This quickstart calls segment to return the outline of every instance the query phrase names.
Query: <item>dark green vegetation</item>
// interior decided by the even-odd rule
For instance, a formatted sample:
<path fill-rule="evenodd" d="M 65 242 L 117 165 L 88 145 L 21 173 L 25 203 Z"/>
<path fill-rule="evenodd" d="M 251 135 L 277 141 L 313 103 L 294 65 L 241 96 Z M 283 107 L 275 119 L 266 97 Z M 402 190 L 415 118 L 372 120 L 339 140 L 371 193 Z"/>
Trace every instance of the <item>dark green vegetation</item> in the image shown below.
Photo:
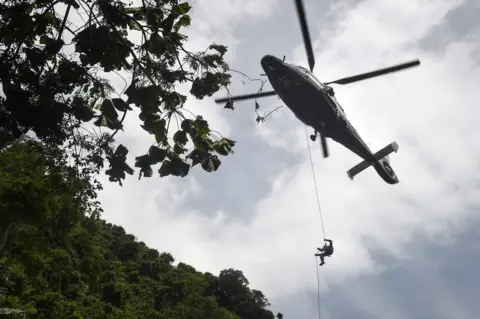
<path fill-rule="evenodd" d="M 182 263 L 174 267 L 172 255 L 149 248 L 119 227 L 99 219 L 99 207 L 95 200 L 95 189 L 89 180 L 67 165 L 67 161 L 62 152 L 54 148 L 41 147 L 37 142 L 14 143 L 14 145 L 0 153 L 0 308 L 10 308 L 24 310 L 29 318 L 173 318 L 212 319 L 230 318 L 275 319 L 271 311 L 264 309 L 269 303 L 261 292 L 249 288 L 247 280 L 240 271 L 232 269 L 224 270 L 217 276 L 196 271 L 193 267 Z"/>
<path fill-rule="evenodd" d="M 126 1 L 104 0 L 6 0 L 0 2 L 0 79 L 5 97 L 0 97 L 0 150 L 30 131 L 42 141 L 51 146 L 64 146 L 71 152 L 77 166 L 96 173 L 107 164 L 110 181 L 121 182 L 127 174 L 133 175 L 134 171 L 126 162 L 127 148 L 122 145 L 113 145 L 113 137 L 122 129 L 126 116 L 135 116 L 132 108 L 138 109 L 142 128 L 151 135 L 153 144 L 145 155 L 137 154 L 135 166 L 139 168 L 139 176 L 152 177 L 152 165 L 159 165 L 159 176 L 186 176 L 192 166 L 199 164 L 207 172 L 216 171 L 221 163 L 218 155 L 230 155 L 235 142 L 210 129 L 206 119 L 183 108 L 187 97 L 175 91 L 178 83 L 191 83 L 190 93 L 197 99 L 208 97 L 230 83 L 229 67 L 223 59 L 228 48 L 213 43 L 203 51 L 194 53 L 185 48 L 186 36 L 180 32 L 191 24 L 191 18 L 188 14 L 192 7 L 188 3 L 175 0 L 142 0 L 140 7 L 134 7 Z M 120 73 L 129 83 L 123 95 L 115 91 L 104 75 Z"/>
<path fill-rule="evenodd" d="M 142 129 L 152 136 L 152 145 L 144 155 L 137 154 L 135 166 L 139 168 L 139 176 L 152 177 L 154 165 L 159 165 L 159 176 L 186 176 L 194 165 L 199 164 L 207 172 L 216 171 L 221 163 L 218 155 L 228 156 L 236 143 L 210 128 L 206 119 L 184 108 L 187 97 L 177 92 L 176 84 L 189 82 L 191 95 L 198 99 L 210 96 L 230 83 L 229 67 L 224 60 L 227 47 L 213 43 L 201 52 L 190 52 L 185 47 L 186 36 L 179 31 L 191 24 L 189 3 L 175 0 L 142 0 L 139 8 L 123 1 L 101 0 L 0 0 L 0 110 L 0 317 L 57 318 L 183 318 L 200 319 L 243 318 L 274 319 L 273 313 L 265 309 L 269 303 L 260 291 L 251 289 L 241 271 L 230 269 L 222 271 L 218 276 L 199 272 L 184 263 L 175 264 L 172 256 L 149 248 L 119 227 L 100 220 L 101 207 L 96 198 L 101 186 L 96 179 L 103 169 L 111 181 L 120 183 L 135 172 L 126 161 L 128 150 L 124 145 L 115 145 L 114 138 L 123 128 L 125 117 L 139 115 Z M 113 74 L 124 77 L 128 81 L 125 92 L 116 92 L 106 77 Z"/>

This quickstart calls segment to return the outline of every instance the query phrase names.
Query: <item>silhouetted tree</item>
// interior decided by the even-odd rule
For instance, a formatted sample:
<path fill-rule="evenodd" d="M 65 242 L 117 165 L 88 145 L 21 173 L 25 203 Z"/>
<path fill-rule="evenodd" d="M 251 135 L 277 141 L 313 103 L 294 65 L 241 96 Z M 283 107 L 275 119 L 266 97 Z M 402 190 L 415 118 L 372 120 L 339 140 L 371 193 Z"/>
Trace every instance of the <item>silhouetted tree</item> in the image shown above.
<path fill-rule="evenodd" d="M 217 170 L 221 162 L 218 155 L 226 156 L 231 153 L 235 142 L 213 131 L 201 115 L 195 115 L 183 107 L 187 97 L 175 91 L 177 83 L 191 82 L 190 92 L 197 100 L 209 96 L 230 83 L 229 68 L 224 59 L 227 47 L 213 43 L 202 52 L 189 52 L 184 45 L 187 37 L 180 31 L 191 24 L 190 4 L 176 0 L 143 0 L 141 6 L 133 7 L 121 0 L 4 0 L 0 4 L 0 76 L 4 97 L 0 97 L 0 150 L 31 131 L 42 141 L 50 145 L 64 145 L 72 154 L 76 166 L 97 173 L 108 160 L 109 168 L 105 171 L 111 181 L 121 182 L 127 175 L 135 172 L 126 162 L 127 148 L 122 145 L 114 146 L 113 140 L 133 106 L 140 110 L 141 127 L 156 140 L 146 154 L 137 157 L 135 166 L 140 168 L 140 176 L 150 177 L 153 173 L 152 166 L 160 163 L 159 176 L 186 176 L 193 165 L 200 164 L 205 171 L 212 172 Z M 123 72 L 130 83 L 122 97 L 101 74 Z M 178 128 L 173 138 L 167 137 L 173 123 Z"/>

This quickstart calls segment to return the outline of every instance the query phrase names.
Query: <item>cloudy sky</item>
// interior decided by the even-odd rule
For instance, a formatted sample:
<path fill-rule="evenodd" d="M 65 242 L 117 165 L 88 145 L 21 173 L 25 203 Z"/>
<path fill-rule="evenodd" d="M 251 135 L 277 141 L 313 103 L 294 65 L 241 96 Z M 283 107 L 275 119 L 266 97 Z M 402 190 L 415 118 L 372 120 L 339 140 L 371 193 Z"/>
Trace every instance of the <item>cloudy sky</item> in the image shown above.
<path fill-rule="evenodd" d="M 323 160 L 319 143 L 311 143 L 326 235 L 335 241 L 335 253 L 320 270 L 321 308 L 322 318 L 475 318 L 480 306 L 475 297 L 479 291 L 480 237 L 475 231 L 480 224 L 479 158 L 480 114 L 479 106 L 480 58 L 480 2 L 473 0 L 346 0 L 328 1 L 305 0 L 305 5 L 316 57 L 315 75 L 321 80 L 327 81 L 419 58 L 422 66 L 402 72 L 335 88 L 339 102 L 358 131 L 375 152 L 394 140 L 400 145 L 399 152 L 391 155 L 391 163 L 401 182 L 396 185 L 386 184 L 371 167 L 351 181 L 345 173 L 361 159 L 330 140 L 330 157 Z M 237 141 L 234 155 L 224 158 L 219 171 L 209 174 L 196 167 L 187 178 L 128 179 L 123 188 L 107 182 L 101 196 L 107 220 L 120 225 L 153 248 L 172 253 L 176 260 L 191 264 L 199 270 L 216 273 L 225 268 L 241 269 L 255 289 L 261 289 L 271 302 L 271 311 L 284 313 L 286 319 L 316 318 L 317 314 L 317 281 L 314 252 L 323 240 L 305 135 L 304 126 L 284 107 L 265 123 L 256 124 L 253 101 L 237 103 L 234 111 L 224 109 L 209 99 L 197 101 L 190 97 L 188 108 L 208 119 L 212 127 Z M 256 77 L 263 73 L 259 61 L 264 54 L 285 55 L 288 61 L 308 66 L 293 0 L 193 0 L 192 26 L 188 30 L 190 50 L 202 49 L 213 41 L 229 46 L 228 60 L 232 68 Z M 130 147 L 132 158 L 145 152 L 153 141 L 138 125 L 137 117 L 128 118 L 126 132 L 116 140 Z M 238 94 L 258 90 L 258 83 L 251 83 L 235 75 L 231 91 Z M 282 105 L 281 100 L 271 97 L 259 100 L 262 112 Z"/>

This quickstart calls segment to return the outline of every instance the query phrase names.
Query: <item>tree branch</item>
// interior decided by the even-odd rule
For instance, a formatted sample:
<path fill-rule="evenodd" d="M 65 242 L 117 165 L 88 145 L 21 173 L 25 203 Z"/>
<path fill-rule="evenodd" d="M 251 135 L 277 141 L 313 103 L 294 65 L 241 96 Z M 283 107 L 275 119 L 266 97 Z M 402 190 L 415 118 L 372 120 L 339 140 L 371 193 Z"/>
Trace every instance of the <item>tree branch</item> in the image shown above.
<path fill-rule="evenodd" d="M 136 63 L 137 65 L 145 75 L 155 87 L 158 87 L 157 83 L 155 82 L 153 78 L 146 70 L 142 64 L 139 60 L 132 48 L 127 45 L 124 40 L 120 33 L 116 27 L 107 13 L 100 7 L 101 10 L 103 14 L 107 20 L 110 27 L 114 30 L 117 37 L 127 49 L 131 53 L 132 57 Z"/>
<path fill-rule="evenodd" d="M 70 11 L 72 5 L 70 3 L 67 7 L 65 15 L 62 21 L 62 23 L 58 32 L 59 32 L 58 34 L 57 41 L 61 39 L 62 34 L 65 28 L 66 22 L 68 18 Z"/>

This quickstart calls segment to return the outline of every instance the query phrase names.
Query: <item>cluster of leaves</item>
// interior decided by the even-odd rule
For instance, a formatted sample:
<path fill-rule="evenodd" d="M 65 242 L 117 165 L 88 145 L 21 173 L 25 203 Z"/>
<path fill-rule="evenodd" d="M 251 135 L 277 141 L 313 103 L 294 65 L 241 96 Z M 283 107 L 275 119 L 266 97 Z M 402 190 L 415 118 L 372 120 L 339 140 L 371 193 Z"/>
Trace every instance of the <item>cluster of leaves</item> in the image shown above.
<path fill-rule="evenodd" d="M 0 257 L 0 309 L 11 313 L 11 317 L 25 315 L 31 318 L 147 318 L 169 319 L 178 318 L 249 319 L 275 319 L 273 313 L 267 309 L 268 301 L 261 292 L 248 287 L 249 283 L 241 271 L 232 269 L 224 270 L 217 276 L 196 271 L 193 267 L 183 263 L 173 266 L 173 256 L 147 247 L 143 242 L 139 242 L 122 228 L 99 219 L 97 214 L 85 213 L 93 208 L 81 201 L 89 202 L 85 191 L 90 189 L 87 182 L 79 176 L 70 176 L 72 169 L 65 165 L 57 165 L 58 161 L 52 159 L 52 151 L 31 142 L 11 146 L 7 151 L 0 152 Z"/>
<path fill-rule="evenodd" d="M 233 152 L 234 141 L 227 138 L 217 138 L 212 134 L 207 122 L 200 115 L 194 120 L 188 119 L 184 119 L 181 124 L 181 129 L 176 132 L 173 137 L 174 144 L 173 149 L 166 143 L 165 131 L 163 127 L 155 129 L 155 135 L 158 141 L 165 147 L 151 146 L 148 153 L 142 156 L 136 158 L 136 162 L 135 166 L 141 168 L 140 174 L 147 177 L 151 177 L 153 172 L 150 166 L 162 162 L 159 172 L 160 176 L 165 176 L 170 174 L 183 177 L 187 175 L 191 166 L 200 164 L 205 171 L 210 172 L 216 171 L 220 165 L 220 160 L 215 153 L 225 156 Z M 188 151 L 186 147 L 189 140 L 188 136 L 193 143 L 194 148 L 185 158 L 191 160 L 191 165 L 178 155 Z"/>
<path fill-rule="evenodd" d="M 197 100 L 211 95 L 230 83 L 229 67 L 224 60 L 225 46 L 212 44 L 203 52 L 193 53 L 183 48 L 187 37 L 179 31 L 191 23 L 189 3 L 176 0 L 143 0 L 141 7 L 132 7 L 120 0 L 58 0 L 26 1 L 4 0 L 0 5 L 0 76 L 4 97 L 0 97 L 0 149 L 31 131 L 42 141 L 51 145 L 66 145 L 73 155 L 77 167 L 94 167 L 100 171 L 107 159 L 110 168 L 106 171 L 112 181 L 121 182 L 127 174 L 133 174 L 133 170 L 126 162 L 127 149 L 122 145 L 113 147 L 113 138 L 123 127 L 123 123 L 133 104 L 139 111 L 143 129 L 156 138 L 156 146 L 138 160 L 136 166 L 141 168 L 141 176 L 152 176 L 150 165 L 161 163 L 160 175 L 184 176 L 189 172 L 186 167 L 198 163 L 208 172 L 216 171 L 221 161 L 215 154 L 229 155 L 235 142 L 219 137 L 203 127 L 208 127 L 204 119 L 193 114 L 184 108 L 187 97 L 177 92 L 175 88 L 178 83 L 191 82 L 191 93 Z M 102 78 L 100 73 L 128 72 L 131 82 L 125 93 L 126 99 L 116 93 L 108 81 Z M 169 136 L 171 119 L 184 122 L 172 140 Z M 186 132 L 194 142 L 187 145 Z M 186 157 L 182 156 L 191 145 L 192 149 Z M 135 40 L 136 35 L 142 39 L 138 45 Z M 92 133 L 90 122 L 95 129 Z"/>

